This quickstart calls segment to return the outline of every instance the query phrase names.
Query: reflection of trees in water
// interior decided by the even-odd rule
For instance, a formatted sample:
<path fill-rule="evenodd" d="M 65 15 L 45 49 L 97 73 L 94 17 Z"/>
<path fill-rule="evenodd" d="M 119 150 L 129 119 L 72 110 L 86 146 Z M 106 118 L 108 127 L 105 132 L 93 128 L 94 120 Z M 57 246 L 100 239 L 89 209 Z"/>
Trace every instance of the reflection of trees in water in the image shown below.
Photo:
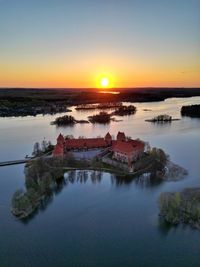
<path fill-rule="evenodd" d="M 162 219 L 164 218 L 159 217 L 158 220 L 158 229 L 161 235 L 162 234 L 163 236 L 167 236 L 169 233 L 173 234 L 171 233 L 172 231 L 174 235 L 175 234 L 178 228 L 179 230 L 180 226 L 176 225 L 173 225 L 173 226 L 169 223 L 168 223 L 164 220 Z M 184 227 L 183 225 L 182 227 Z"/>
<path fill-rule="evenodd" d="M 65 173 L 61 175 L 61 169 L 57 168 L 52 170 L 52 173 L 46 171 L 44 172 L 41 168 L 40 163 L 37 163 L 35 170 L 30 168 L 29 167 L 28 172 L 26 175 L 26 183 L 25 181 L 26 190 L 19 194 L 14 196 L 13 203 L 13 208 L 15 208 L 16 213 L 12 212 L 18 216 L 17 211 L 20 217 L 21 212 L 25 213 L 25 220 L 23 217 L 23 222 L 27 223 L 39 212 L 44 212 L 47 208 L 52 202 L 55 196 L 59 194 L 65 186 L 76 183 L 81 184 L 85 184 L 88 182 L 94 184 L 101 183 L 103 176 L 103 172 L 94 170 L 72 170 Z M 125 185 L 129 185 L 134 181 L 137 185 L 145 187 L 159 184 L 158 179 L 156 179 L 151 172 L 150 174 L 144 174 L 138 177 L 131 175 L 122 176 L 114 174 L 110 174 L 111 183 L 116 186 Z"/>
<path fill-rule="evenodd" d="M 91 175 L 90 177 L 92 182 L 95 183 L 100 183 L 102 179 L 103 173 L 99 171 L 93 171 L 92 170 Z"/>
<path fill-rule="evenodd" d="M 74 171 L 69 171 L 69 172 L 65 174 L 65 181 L 67 181 L 71 183 L 76 183 L 74 182 L 81 183 L 85 183 L 90 180 L 93 183 L 100 183 L 102 179 L 103 175 L 104 174 L 100 171 L 96 171 L 80 170 L 72 170 Z"/>
<path fill-rule="evenodd" d="M 122 176 L 122 175 L 111 174 L 111 182 L 112 184 L 117 186 L 124 185 L 128 185 L 132 183 L 133 182 L 137 185 L 141 187 L 150 187 L 159 185 L 162 181 L 162 180 L 152 173 L 145 173 L 139 176 L 126 175 Z"/>
<path fill-rule="evenodd" d="M 123 185 L 127 184 L 127 185 L 133 182 L 134 178 L 134 176 L 128 175 L 126 176 L 111 174 L 111 183 L 117 186 Z"/>
<path fill-rule="evenodd" d="M 74 183 L 76 179 L 76 171 L 70 171 L 67 173 L 68 175 L 66 179 L 67 180 L 71 183 Z"/>
<path fill-rule="evenodd" d="M 141 175 L 135 179 L 135 183 L 141 187 L 151 187 L 159 185 L 162 181 L 162 180 L 155 175 L 153 174 L 155 173 L 145 173 Z"/>
<path fill-rule="evenodd" d="M 55 184 L 54 185 L 53 192 L 54 190 L 55 195 L 59 194 L 66 185 L 68 184 L 66 180 L 65 182 L 65 179 L 62 178 L 62 179 L 57 180 Z"/>
<path fill-rule="evenodd" d="M 77 182 L 84 183 L 86 183 L 88 179 L 88 172 L 86 171 L 78 171 L 77 174 Z"/>

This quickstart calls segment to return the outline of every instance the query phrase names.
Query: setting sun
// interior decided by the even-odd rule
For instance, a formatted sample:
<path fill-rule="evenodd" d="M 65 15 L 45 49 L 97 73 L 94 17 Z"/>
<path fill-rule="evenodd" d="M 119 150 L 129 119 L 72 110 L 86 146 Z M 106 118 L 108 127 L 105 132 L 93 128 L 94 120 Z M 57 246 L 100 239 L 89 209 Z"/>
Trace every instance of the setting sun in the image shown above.
<path fill-rule="evenodd" d="M 104 88 L 109 86 L 109 79 L 107 77 L 103 77 L 102 79 L 101 77 L 100 83 L 103 88 L 104 86 Z"/>
<path fill-rule="evenodd" d="M 97 75 L 95 79 L 95 83 L 97 88 L 101 88 L 108 89 L 113 88 L 113 80 L 114 82 L 113 74 L 111 75 L 112 74 L 107 72 L 105 73 L 101 73 Z"/>

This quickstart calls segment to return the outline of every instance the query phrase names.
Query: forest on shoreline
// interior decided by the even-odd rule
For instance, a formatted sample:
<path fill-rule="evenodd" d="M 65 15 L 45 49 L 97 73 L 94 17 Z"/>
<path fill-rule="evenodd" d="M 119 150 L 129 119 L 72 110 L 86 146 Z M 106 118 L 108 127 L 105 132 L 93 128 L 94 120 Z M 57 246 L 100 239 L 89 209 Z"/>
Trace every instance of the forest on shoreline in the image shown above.
<path fill-rule="evenodd" d="M 185 97 L 200 96 L 200 92 L 199 88 L 131 88 L 127 89 L 127 88 L 122 89 L 118 88 L 113 90 L 117 90 L 118 94 L 112 94 L 112 90 L 108 90 L 108 93 L 102 93 L 96 89 L 32 89 L 18 88 L 14 89 L 10 88 L 0 88 L 0 117 L 18 116 L 22 116 L 42 114 L 53 114 L 68 111 L 67 107 L 75 105 L 100 103 L 111 102 L 142 102 L 163 101 L 168 98 L 173 97 Z"/>

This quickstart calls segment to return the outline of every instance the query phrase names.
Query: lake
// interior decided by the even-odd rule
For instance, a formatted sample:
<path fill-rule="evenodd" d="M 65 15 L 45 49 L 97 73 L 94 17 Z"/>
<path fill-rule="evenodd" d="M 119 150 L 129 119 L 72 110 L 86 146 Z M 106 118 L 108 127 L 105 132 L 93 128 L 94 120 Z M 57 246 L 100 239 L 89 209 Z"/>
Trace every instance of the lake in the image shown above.
<path fill-rule="evenodd" d="M 70 174 L 73 179 L 69 179 L 68 174 L 65 175 L 66 183 L 54 195 L 44 207 L 28 221 L 24 223 L 16 219 L 10 212 L 12 195 L 16 190 L 24 187 L 24 165 L 0 167 L 0 266 L 4 267 L 13 266 L 43 266 L 143 266 L 147 267 L 200 266 L 200 231 L 192 229 L 186 226 L 168 227 L 159 221 L 158 197 L 161 192 L 181 190 L 186 187 L 200 186 L 200 119 L 192 119 L 188 117 L 181 118 L 180 109 L 182 105 L 200 104 L 200 97 L 190 98 L 171 98 L 162 102 L 136 103 L 137 111 L 135 115 L 124 117 L 115 117 L 121 122 L 112 122 L 107 125 L 78 124 L 73 127 L 57 127 L 49 124 L 59 115 L 16 118 L 0 118 L 0 161 L 20 159 L 27 155 L 31 155 L 34 143 L 45 138 L 55 143 L 56 138 L 60 132 L 66 135 L 71 134 L 75 136 L 104 136 L 108 131 L 115 136 L 118 131 L 124 131 L 126 135 L 148 141 L 152 147 L 155 146 L 161 148 L 170 155 L 171 160 L 187 169 L 189 173 L 185 179 L 175 182 L 165 182 L 158 184 L 152 184 L 147 181 L 136 179 L 129 182 L 122 182 L 114 176 L 108 173 L 81 172 L 77 171 Z M 159 125 L 144 121 L 163 113 L 182 119 L 169 124 Z M 77 119 L 85 119 L 98 111 L 81 112 L 76 111 L 73 106 L 71 114 Z"/>

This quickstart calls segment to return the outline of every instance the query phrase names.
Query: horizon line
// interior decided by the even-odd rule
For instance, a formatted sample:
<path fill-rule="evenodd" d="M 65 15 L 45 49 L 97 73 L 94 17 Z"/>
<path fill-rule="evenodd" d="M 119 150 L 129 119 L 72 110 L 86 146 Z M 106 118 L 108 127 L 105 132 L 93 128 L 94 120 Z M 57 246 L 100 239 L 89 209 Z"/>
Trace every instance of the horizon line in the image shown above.
<path fill-rule="evenodd" d="M 0 90 L 5 89 L 30 89 L 43 90 L 47 89 L 52 90 L 60 90 L 58 89 L 65 90 L 69 89 L 72 90 L 78 90 L 82 89 L 86 90 L 90 90 L 94 89 L 99 90 L 104 90 L 108 91 L 113 90 L 130 89 L 200 89 L 200 86 L 191 87 L 177 86 L 178 87 L 174 86 L 139 86 L 135 87 L 119 87 L 107 88 L 89 87 L 0 87 Z"/>

